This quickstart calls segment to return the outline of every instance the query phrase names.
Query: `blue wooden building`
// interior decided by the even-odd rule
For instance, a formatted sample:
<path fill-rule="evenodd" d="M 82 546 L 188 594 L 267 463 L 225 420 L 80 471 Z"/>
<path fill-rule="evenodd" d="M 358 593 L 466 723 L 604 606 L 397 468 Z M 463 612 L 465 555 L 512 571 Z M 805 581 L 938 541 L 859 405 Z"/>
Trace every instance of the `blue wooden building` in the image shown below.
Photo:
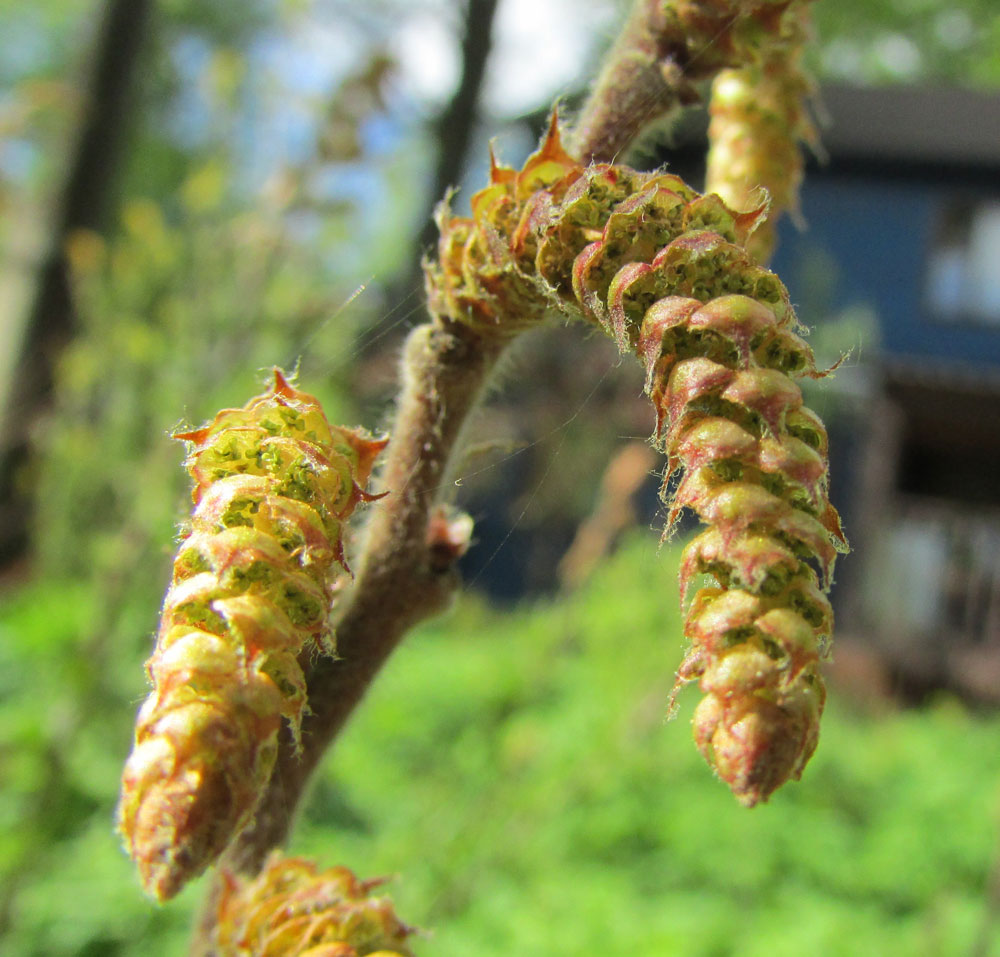
<path fill-rule="evenodd" d="M 836 401 L 817 395 L 831 424 L 835 500 L 842 511 L 856 552 L 842 563 L 835 599 L 843 631 L 882 653 L 899 680 L 913 692 L 945 686 L 985 700 L 1000 701 L 1000 95 L 951 90 L 831 88 L 823 91 L 822 101 L 830 120 L 822 136 L 829 160 L 810 167 L 801 196 L 806 231 L 785 222 L 774 265 L 820 345 L 840 323 L 847 331 L 837 345 L 853 354 L 830 388 Z"/>

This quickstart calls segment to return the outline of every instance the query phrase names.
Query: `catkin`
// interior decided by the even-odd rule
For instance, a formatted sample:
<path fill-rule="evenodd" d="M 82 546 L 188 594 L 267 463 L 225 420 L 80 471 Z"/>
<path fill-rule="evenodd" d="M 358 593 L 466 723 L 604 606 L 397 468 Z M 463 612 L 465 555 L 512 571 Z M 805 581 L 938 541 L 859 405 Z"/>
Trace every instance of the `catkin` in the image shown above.
<path fill-rule="evenodd" d="M 800 142 L 818 151 L 818 137 L 805 105 L 815 90 L 814 82 L 802 64 L 802 53 L 809 34 L 808 7 L 802 2 L 786 12 L 777 36 L 761 46 L 756 58 L 739 66 L 721 71 L 713 81 L 710 105 L 709 148 L 706 173 L 706 191 L 717 193 L 733 209 L 746 209 L 758 201 L 762 187 L 770 198 L 769 215 L 748 240 L 748 248 L 761 262 L 769 258 L 775 243 L 775 225 L 782 211 L 798 214 L 798 196 L 804 165 Z"/>
<path fill-rule="evenodd" d="M 273 768 L 281 719 L 286 718 L 296 739 L 306 702 L 305 680 L 297 657 L 307 647 L 333 652 L 328 622 L 334 577 L 345 569 L 343 525 L 358 504 L 370 497 L 362 490 L 383 442 L 328 423 L 316 398 L 295 389 L 276 369 L 274 386 L 241 409 L 221 411 L 210 425 L 176 436 L 191 443 L 186 465 L 195 482 L 193 515 L 175 561 L 172 582 L 165 598 L 155 649 L 146 666 L 153 690 L 138 713 L 134 748 L 125 766 L 118 818 L 127 851 L 135 859 L 144 888 L 159 900 L 168 899 L 209 864 L 251 819 L 257 799 Z"/>
<path fill-rule="evenodd" d="M 804 405 L 795 377 L 820 376 L 782 282 L 747 253 L 746 242 L 763 218 L 767 205 L 737 213 L 714 194 L 699 195 L 676 176 L 608 164 L 583 166 L 563 150 L 554 116 L 545 140 L 520 171 L 492 164 L 489 186 L 472 197 L 472 218 L 453 217 L 444 205 L 437 214 L 441 232 L 437 261 L 426 264 L 429 299 L 436 313 L 497 336 L 512 335 L 554 313 L 595 323 L 642 362 L 656 417 L 655 440 L 669 457 L 664 490 L 670 530 L 683 508 L 692 509 L 709 528 L 684 550 L 681 577 L 682 595 L 697 574 L 711 575 L 716 583 L 694 595 L 684 631 L 692 646 L 679 672 L 679 681 L 699 680 L 706 697 L 695 713 L 694 730 L 699 749 L 743 804 L 765 800 L 783 781 L 798 777 L 816 742 L 825 692 L 817 669 L 831 636 L 832 614 L 826 597 L 836 552 L 847 549 L 838 517 L 827 496 L 827 436 L 822 424 Z"/>
<path fill-rule="evenodd" d="M 384 881 L 360 881 L 346 868 L 336 867 L 320 871 L 314 863 L 302 858 L 286 858 L 275 852 L 257 877 L 247 880 L 227 875 L 218 907 L 216 954 L 220 957 L 413 957 L 406 943 L 414 931 L 398 920 L 388 897 L 372 897 L 370 892 Z"/>

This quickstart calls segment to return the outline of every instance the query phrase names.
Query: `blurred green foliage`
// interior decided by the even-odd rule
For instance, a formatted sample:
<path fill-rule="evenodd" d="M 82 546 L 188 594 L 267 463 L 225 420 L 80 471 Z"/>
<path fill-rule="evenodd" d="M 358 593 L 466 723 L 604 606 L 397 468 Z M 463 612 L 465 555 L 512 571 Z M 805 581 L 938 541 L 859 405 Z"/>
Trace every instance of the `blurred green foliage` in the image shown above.
<path fill-rule="evenodd" d="M 943 4 L 935 0 L 892 0 L 882 3 L 869 3 L 864 0 L 843 0 L 834 3 L 816 2 L 813 13 L 817 34 L 822 39 L 817 58 L 821 78 L 864 84 L 907 83 L 949 84 L 995 88 L 1000 81 L 1000 11 L 992 0 L 960 0 Z"/>
<path fill-rule="evenodd" d="M 696 693 L 684 693 L 677 722 L 665 723 L 664 710 L 679 652 L 675 548 L 657 554 L 649 536 L 637 536 L 578 594 L 500 615 L 468 594 L 449 618 L 419 630 L 398 652 L 317 781 L 291 848 L 327 864 L 344 863 L 363 875 L 399 874 L 389 888 L 403 918 L 432 932 L 417 951 L 429 955 L 706 955 L 949 955 L 969 952 L 977 940 L 1000 947 L 1000 929 L 988 927 L 987 883 L 998 835 L 1000 765 L 995 746 L 1000 718 L 977 716 L 946 699 L 923 711 L 865 714 L 834 695 L 825 718 L 820 748 L 803 778 L 751 813 L 737 806 L 695 753 L 687 724 Z M 98 610 L 84 589 L 37 583 L 5 603 L 0 618 L 1 729 L 0 859 L 8 876 L 12 859 L 29 854 L 13 899 L 5 956 L 181 954 L 202 881 L 164 909 L 145 902 L 109 828 L 121 758 L 127 749 L 132 709 L 139 693 L 139 648 L 109 656 L 98 674 L 80 647 L 81 636 L 100 629 Z M 58 769 L 49 764 L 45 741 L 72 736 Z M 148 609 L 118 607 L 138 633 L 150 626 Z M 68 688 L 92 703 L 84 714 L 68 708 Z M 106 705 L 95 708 L 95 684 Z"/>

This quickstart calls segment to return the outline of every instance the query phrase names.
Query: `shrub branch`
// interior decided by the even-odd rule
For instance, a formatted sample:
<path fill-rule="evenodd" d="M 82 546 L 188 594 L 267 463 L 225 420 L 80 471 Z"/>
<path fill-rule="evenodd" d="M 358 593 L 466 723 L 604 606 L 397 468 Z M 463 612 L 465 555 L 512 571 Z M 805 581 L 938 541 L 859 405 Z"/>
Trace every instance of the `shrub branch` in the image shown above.
<path fill-rule="evenodd" d="M 432 297 L 432 321 L 412 331 L 403 356 L 401 391 L 381 482 L 388 495 L 374 510 L 351 591 L 343 596 L 336 632 L 338 658 L 305 661 L 310 713 L 302 722 L 302 751 L 297 753 L 290 733 L 282 737 L 275 771 L 259 803 L 255 821 L 222 856 L 220 869 L 251 875 L 261 868 L 270 850 L 284 842 L 312 772 L 363 697 L 376 674 L 409 629 L 446 608 L 460 581 L 453 567 L 442 568 L 440 554 L 427 541 L 433 507 L 445 496 L 442 486 L 465 424 L 505 347 L 528 320 L 511 301 L 503 303 L 503 321 L 494 326 L 454 321 L 435 311 Z M 707 79 L 723 67 L 738 64 L 751 55 L 763 22 L 787 7 L 789 0 L 718 0 L 712 2 L 639 0 L 570 137 L 570 153 L 584 163 L 610 160 L 627 147 L 650 121 L 698 97 L 691 81 Z M 218 875 L 208 895 L 191 953 L 212 954 L 220 880 Z"/>

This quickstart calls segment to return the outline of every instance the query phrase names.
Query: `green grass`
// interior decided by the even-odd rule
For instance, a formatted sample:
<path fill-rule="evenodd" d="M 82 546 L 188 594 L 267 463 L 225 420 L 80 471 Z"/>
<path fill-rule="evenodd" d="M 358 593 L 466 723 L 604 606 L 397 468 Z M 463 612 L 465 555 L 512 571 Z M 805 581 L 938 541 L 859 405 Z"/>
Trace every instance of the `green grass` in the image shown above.
<path fill-rule="evenodd" d="M 390 890 L 404 919 L 429 930 L 416 949 L 428 957 L 675 955 L 949 955 L 970 953 L 984 923 L 987 876 L 997 843 L 1000 805 L 1000 718 L 971 715 L 954 702 L 876 717 L 856 713 L 834 694 L 826 713 L 820 747 L 801 782 L 784 787 L 768 805 L 747 811 L 713 778 L 692 745 L 688 723 L 697 691 L 684 692 L 678 719 L 668 724 L 663 713 L 680 653 L 673 554 L 644 539 L 631 542 L 581 594 L 500 614 L 467 595 L 450 616 L 413 634 L 392 660 L 317 779 L 292 848 L 326 864 L 345 863 L 363 876 L 396 874 Z M 5 956 L 183 954 L 186 925 L 199 893 L 197 885 L 163 910 L 146 904 L 110 830 L 118 769 L 127 749 L 130 706 L 94 706 L 83 715 L 60 788 L 60 826 L 37 812 L 47 745 L 59 731 L 60 688 L 82 681 L 68 638 L 86 623 L 86 596 L 35 589 L 5 603 L 0 616 L 0 758 L 5 782 L 0 803 L 0 859 L 7 870 L 30 833 L 40 842 L 19 874 L 9 934 L 0 944 Z M 32 807 L 35 831 L 18 825 Z M 134 665 L 117 662 L 124 683 Z"/>

